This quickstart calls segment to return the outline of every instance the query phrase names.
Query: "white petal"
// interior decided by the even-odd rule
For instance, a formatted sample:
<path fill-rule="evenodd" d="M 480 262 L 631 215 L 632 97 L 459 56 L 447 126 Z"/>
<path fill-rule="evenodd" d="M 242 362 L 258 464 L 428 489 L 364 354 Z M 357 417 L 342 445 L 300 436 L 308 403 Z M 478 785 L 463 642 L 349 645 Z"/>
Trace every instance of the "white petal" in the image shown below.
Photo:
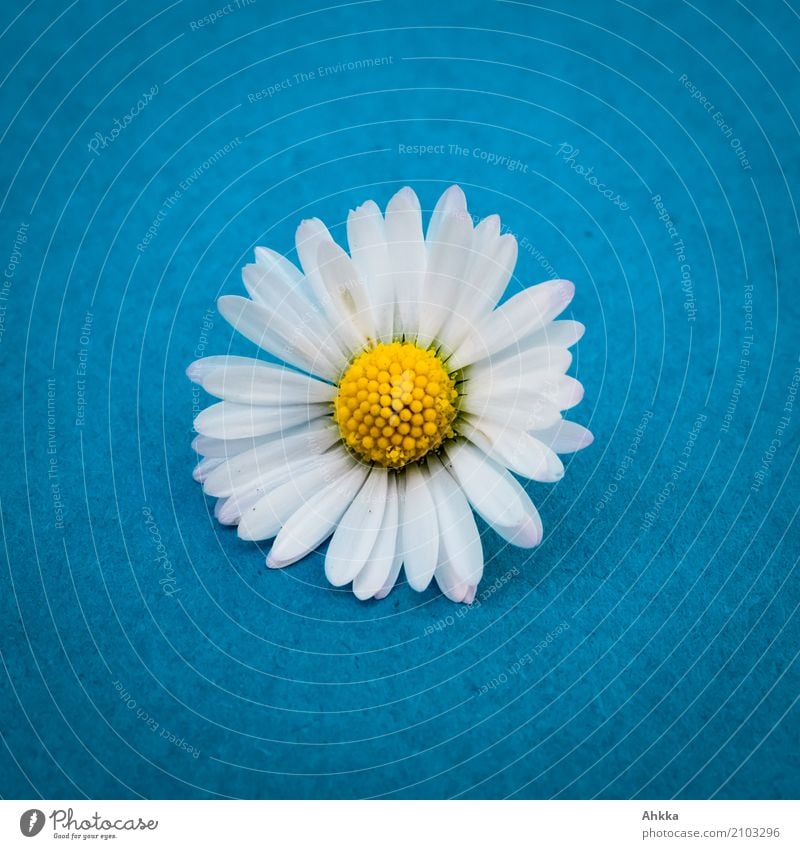
<path fill-rule="evenodd" d="M 427 483 L 427 472 L 417 465 L 410 465 L 405 472 L 405 492 L 401 507 L 400 545 L 405 566 L 405 572 L 409 585 L 418 592 L 424 591 L 432 579 L 438 558 L 439 548 L 439 532 L 435 505 Z"/>
<path fill-rule="evenodd" d="M 333 239 L 323 222 L 318 219 L 310 219 L 302 221 L 295 235 L 296 249 L 305 273 L 305 280 L 310 291 L 313 308 L 309 315 L 309 328 L 313 327 L 315 321 L 322 329 L 322 339 L 328 345 L 336 346 L 344 355 L 345 362 L 350 358 L 354 350 L 359 344 L 353 334 L 353 328 L 343 318 L 330 298 L 327 287 L 319 266 L 319 251 L 323 245 L 333 244 Z M 337 363 L 337 368 L 339 372 L 344 363 Z"/>
<path fill-rule="evenodd" d="M 564 472 L 563 465 L 556 454 L 541 442 L 524 431 L 500 425 L 487 421 L 482 421 L 477 427 L 466 421 L 461 426 L 462 433 L 492 458 L 517 474 L 541 482 L 553 482 L 562 478 Z"/>
<path fill-rule="evenodd" d="M 380 529 L 369 557 L 364 567 L 355 577 L 353 583 L 353 592 L 359 600 L 365 600 L 373 597 L 382 590 L 388 579 L 397 554 L 398 511 L 397 478 L 396 474 L 388 474 L 385 510 Z"/>
<path fill-rule="evenodd" d="M 524 520 L 524 512 L 514 490 L 503 476 L 498 465 L 489 459 L 487 455 L 468 441 L 449 443 L 445 455 L 445 465 L 452 474 L 477 512 L 490 524 L 499 524 L 505 526 L 516 526 Z"/>
<path fill-rule="evenodd" d="M 327 228 L 321 220 L 315 218 L 302 221 L 296 232 L 295 239 L 296 250 L 306 278 L 319 305 L 325 304 L 326 291 L 318 266 L 318 253 L 321 243 L 332 242 L 333 238 Z"/>
<path fill-rule="evenodd" d="M 521 351 L 529 347 L 543 347 L 548 346 L 569 348 L 580 340 L 585 332 L 585 326 L 577 320 L 556 320 L 548 323 L 541 329 L 527 337 L 519 347 Z"/>
<path fill-rule="evenodd" d="M 529 288 L 512 297 L 489 315 L 479 333 L 468 336 L 452 357 L 449 364 L 455 370 L 485 357 L 490 356 L 511 346 L 520 346 L 527 336 L 540 330 L 567 307 L 574 294 L 574 284 L 566 280 L 553 280 Z"/>
<path fill-rule="evenodd" d="M 526 492 L 510 473 L 469 442 L 460 442 L 448 445 L 445 465 L 456 478 L 476 512 L 503 538 L 516 545 L 523 547 L 534 547 L 540 543 L 542 536 L 542 524 L 537 510 Z"/>
<path fill-rule="evenodd" d="M 482 360 L 467 367 L 463 372 L 472 385 L 489 394 L 484 388 L 484 384 L 490 384 L 492 389 L 503 383 L 514 383 L 521 385 L 532 382 L 531 375 L 535 372 L 565 373 L 572 362 L 572 354 L 564 347 L 543 346 L 527 349 L 521 353 L 514 352 L 507 356 L 502 354 Z"/>
<path fill-rule="evenodd" d="M 541 519 L 538 512 L 530 499 L 528 498 L 532 515 L 520 527 L 512 529 L 507 529 L 501 526 L 496 526 L 495 531 L 512 545 L 523 548 L 532 548 L 539 545 L 543 537 L 543 529 Z"/>
<path fill-rule="evenodd" d="M 222 401 L 203 410 L 194 420 L 194 427 L 201 434 L 219 439 L 232 439 L 264 435 L 288 429 L 294 426 L 311 421 L 317 418 L 330 415 L 330 405 L 318 403 L 276 407 L 260 407 L 226 401 Z"/>
<path fill-rule="evenodd" d="M 318 420 L 229 458 L 209 475 L 204 484 L 206 494 L 222 497 L 231 495 L 248 487 L 256 487 L 263 477 L 299 460 L 312 458 L 323 453 L 339 439 L 338 427 L 330 420 Z"/>
<path fill-rule="evenodd" d="M 241 515 L 237 531 L 240 539 L 254 541 L 274 537 L 288 518 L 322 488 L 328 485 L 351 468 L 356 463 L 344 449 L 334 449 L 315 458 L 311 466 L 269 492 Z"/>
<path fill-rule="evenodd" d="M 561 418 L 558 408 L 544 397 L 533 394 L 524 394 L 518 389 L 517 394 L 511 397 L 505 396 L 481 396 L 477 393 L 471 393 L 462 397 L 460 401 L 460 409 L 463 416 L 471 423 L 487 421 L 505 427 L 510 427 L 525 431 L 550 427 L 558 422 Z"/>
<path fill-rule="evenodd" d="M 192 449 L 198 454 L 209 457 L 229 458 L 269 441 L 280 438 L 280 434 L 270 434 L 265 436 L 226 440 L 197 435 L 192 442 Z"/>
<path fill-rule="evenodd" d="M 385 235 L 384 220 L 375 202 L 369 201 L 349 213 L 347 221 L 348 242 L 352 259 L 361 279 L 365 282 L 369 295 L 376 334 L 379 341 L 386 342 L 392 339 L 394 331 L 394 290 L 392 270 L 389 261 Z"/>
<path fill-rule="evenodd" d="M 214 508 L 214 516 L 221 524 L 228 525 L 238 523 L 238 512 L 231 522 L 227 517 L 223 518 L 225 504 L 228 499 L 217 499 Z"/>
<path fill-rule="evenodd" d="M 584 398 L 584 388 L 579 381 L 567 375 L 555 375 L 550 374 L 536 382 L 536 388 L 539 394 L 560 410 L 570 409 L 576 405 Z"/>
<path fill-rule="evenodd" d="M 318 461 L 318 457 L 311 457 L 301 456 L 289 461 L 272 466 L 268 469 L 260 471 L 254 479 L 244 482 L 230 492 L 230 488 L 219 497 L 225 498 L 226 502 L 224 510 L 226 516 L 238 518 L 268 494 L 313 468 Z"/>
<path fill-rule="evenodd" d="M 406 187 L 393 196 L 386 208 L 385 227 L 389 262 L 392 270 L 396 305 L 396 334 L 414 338 L 416 334 L 419 318 L 419 302 L 426 268 L 427 254 L 423 235 L 420 205 L 417 196 L 410 188 Z"/>
<path fill-rule="evenodd" d="M 476 593 L 477 585 L 471 585 L 468 589 L 466 594 L 462 600 L 463 603 L 468 605 L 473 603 Z"/>
<path fill-rule="evenodd" d="M 324 347 L 335 349 L 340 353 L 348 355 L 348 351 L 333 330 L 333 326 L 322 305 L 317 302 L 310 281 L 305 278 L 302 272 L 284 257 L 266 248 L 256 248 L 256 263 L 274 275 L 279 275 L 278 290 L 283 293 L 283 303 L 297 315 L 298 319 L 311 335 Z M 268 297 L 267 306 L 275 306 L 275 296 L 264 293 Z"/>
<path fill-rule="evenodd" d="M 226 355 L 211 355 L 194 361 L 186 368 L 186 375 L 192 382 L 202 385 L 202 381 L 207 374 L 215 369 L 235 366 L 255 368 L 268 365 L 263 361 L 249 357 Z"/>
<path fill-rule="evenodd" d="M 472 511 L 462 489 L 454 479 L 437 460 L 428 465 L 431 470 L 430 483 L 436 507 L 440 537 L 439 563 L 436 570 L 437 575 L 443 564 L 451 566 L 460 582 L 467 586 L 479 583 L 483 574 L 484 562 L 480 537 Z"/>
<path fill-rule="evenodd" d="M 246 494 L 242 494 L 218 499 L 215 508 L 215 515 L 220 522 L 225 525 L 235 525 L 239 522 L 241 515 L 263 497 L 264 493 L 255 488 Z"/>
<path fill-rule="evenodd" d="M 481 244 L 486 245 L 490 244 L 500 237 L 501 229 L 501 221 L 499 215 L 493 214 L 481 220 L 475 228 L 475 233 Z"/>
<path fill-rule="evenodd" d="M 292 323 L 275 311 L 271 311 L 263 305 L 239 296 L 222 296 L 218 301 L 218 308 L 223 317 L 239 332 L 255 344 L 271 353 L 277 358 L 310 373 L 319 375 L 329 380 L 336 380 L 340 373 L 340 364 L 332 361 L 311 342 L 303 331 L 303 327 Z"/>
<path fill-rule="evenodd" d="M 564 351 L 576 343 L 583 335 L 585 328 L 580 322 L 569 320 L 560 320 L 547 323 L 544 328 L 528 336 L 518 344 L 474 362 L 467 367 L 468 373 L 473 374 L 486 369 L 503 367 L 505 370 L 507 364 L 513 368 L 519 366 L 523 371 L 541 369 L 541 357 L 554 356 L 543 352 L 559 352 L 555 355 L 557 359 L 564 358 Z M 551 370 L 566 370 L 554 362 Z"/>
<path fill-rule="evenodd" d="M 428 252 L 427 267 L 421 299 L 417 339 L 418 344 L 424 347 L 430 345 L 434 338 L 443 343 L 448 353 L 452 350 L 449 343 L 451 339 L 441 335 L 441 331 L 452 327 L 450 337 L 460 332 L 463 324 L 463 318 L 456 309 L 463 286 L 464 273 L 471 255 L 472 234 L 473 230 L 471 220 L 465 209 L 457 212 L 443 214 L 432 238 L 429 236 L 426 242 Z"/>
<path fill-rule="evenodd" d="M 365 483 L 342 518 L 334 534 L 328 549 L 325 562 L 325 571 L 328 581 L 334 586 L 342 586 L 353 580 L 367 562 L 382 524 L 386 503 L 389 475 L 385 470 L 374 467 Z"/>
<path fill-rule="evenodd" d="M 575 406 L 583 398 L 583 386 L 575 379 L 557 372 L 541 371 L 532 371 L 523 376 L 499 368 L 476 375 L 468 372 L 469 376 L 461 386 L 460 411 L 500 423 L 515 426 L 527 431 L 551 427 L 561 419 L 560 411 Z"/>
<path fill-rule="evenodd" d="M 267 566 L 271 568 L 281 568 L 294 563 L 304 557 L 328 538 L 367 477 L 368 467 L 358 464 L 345 473 L 343 477 L 317 492 L 292 515 L 282 527 L 275 540 L 267 560 Z"/>
<path fill-rule="evenodd" d="M 335 242 L 321 242 L 318 251 L 318 264 L 320 273 L 326 288 L 329 308 L 337 316 L 336 331 L 348 343 L 351 353 L 355 353 L 363 348 L 369 339 L 375 339 L 375 326 L 368 292 L 349 256 Z"/>
<path fill-rule="evenodd" d="M 590 431 L 578 423 L 561 419 L 559 423 L 549 428 L 535 431 L 531 434 L 549 447 L 555 452 L 561 454 L 573 453 L 583 449 L 592 443 L 594 438 Z"/>
<path fill-rule="evenodd" d="M 443 192 L 433 210 L 426 234 L 426 240 L 429 244 L 438 238 L 440 228 L 445 218 L 450 215 L 459 215 L 464 216 L 468 215 L 466 198 L 462 189 L 457 185 L 453 185 Z"/>
<path fill-rule="evenodd" d="M 266 309 L 269 314 L 279 313 L 285 324 L 294 328 L 298 334 L 302 332 L 312 346 L 319 350 L 319 354 L 342 366 L 349 355 L 349 351 L 334 331 L 332 324 L 316 305 L 305 296 L 302 284 L 289 283 L 285 276 L 264 265 L 257 263 L 245 266 L 242 270 L 243 281 L 248 292 L 254 300 Z"/>
<path fill-rule="evenodd" d="M 271 406 L 275 405 L 282 406 L 332 402 L 337 390 L 332 385 L 290 370 L 281 365 L 259 364 L 255 365 L 230 365 L 207 371 L 202 380 L 202 387 L 212 395 L 225 400 L 246 404 Z"/>
<path fill-rule="evenodd" d="M 195 481 L 202 483 L 214 469 L 218 467 L 224 460 L 224 458 L 218 457 L 206 457 L 197 464 L 193 471 L 193 477 Z"/>
<path fill-rule="evenodd" d="M 457 305 L 454 310 L 460 321 L 451 318 L 442 333 L 453 351 L 457 349 L 468 335 L 478 332 L 504 292 L 517 261 L 517 241 L 511 233 L 488 240 L 487 236 L 488 228 L 481 229 L 480 224 L 474 233 L 472 256 L 465 273 Z"/>
<path fill-rule="evenodd" d="M 395 557 L 386 580 L 382 588 L 373 596 L 377 601 L 388 596 L 394 587 L 397 581 L 402 563 L 402 555 L 398 547 Z"/>
<path fill-rule="evenodd" d="M 246 264 L 242 269 L 242 280 L 249 295 L 255 301 L 269 307 L 286 308 L 286 296 L 293 291 L 285 276 L 273 270 L 273 268 L 259 263 Z"/>
<path fill-rule="evenodd" d="M 476 317 L 488 314 L 497 304 L 505 290 L 513 273 L 518 255 L 518 247 L 516 239 L 512 233 L 500 234 L 500 222 L 498 216 L 492 216 L 482 221 L 475 229 L 474 259 L 467 276 L 468 281 L 479 296 L 476 301 L 474 313 Z"/>
<path fill-rule="evenodd" d="M 260 265 L 276 274 L 281 276 L 287 288 L 292 289 L 302 286 L 303 274 L 292 262 L 282 255 L 268 248 L 262 247 L 255 247 L 255 254 L 256 262 Z"/>
<path fill-rule="evenodd" d="M 440 554 L 440 561 L 436 569 L 435 576 L 436 582 L 443 594 L 452 601 L 459 603 L 464 602 L 469 595 L 470 589 L 470 585 L 459 577 L 450 561 L 446 559 L 442 560 Z"/>

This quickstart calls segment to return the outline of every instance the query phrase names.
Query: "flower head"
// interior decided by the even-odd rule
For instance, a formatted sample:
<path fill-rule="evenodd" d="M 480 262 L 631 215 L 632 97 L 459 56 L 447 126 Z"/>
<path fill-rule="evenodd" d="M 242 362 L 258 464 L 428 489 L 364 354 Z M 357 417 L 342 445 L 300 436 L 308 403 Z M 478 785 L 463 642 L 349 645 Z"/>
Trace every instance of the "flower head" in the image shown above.
<path fill-rule="evenodd" d="M 364 460 L 389 468 L 399 469 L 436 451 L 445 440 L 456 436 L 452 426 L 456 416 L 458 396 L 455 381 L 434 351 L 422 348 L 410 341 L 381 343 L 357 356 L 339 381 L 334 407 L 334 419 L 338 422 L 344 443 Z"/>
<path fill-rule="evenodd" d="M 454 185 L 441 196 L 424 234 L 419 202 L 412 189 L 404 188 L 391 199 L 384 215 L 371 200 L 348 215 L 349 255 L 339 247 L 320 220 L 303 221 L 297 232 L 297 248 L 302 271 L 276 252 L 257 247 L 256 262 L 243 268 L 243 280 L 250 297 L 223 296 L 218 309 L 234 328 L 270 354 L 276 362 L 231 356 L 208 356 L 190 365 L 188 376 L 221 401 L 198 414 L 194 447 L 204 457 L 194 472 L 208 494 L 219 498 L 214 512 L 221 523 L 237 525 L 239 537 L 250 540 L 275 539 L 266 563 L 274 569 L 294 563 L 331 537 L 325 560 L 326 576 L 335 587 L 349 584 L 360 599 L 385 597 L 403 570 L 410 586 L 422 592 L 433 578 L 453 601 L 472 602 L 485 562 L 473 510 L 507 541 L 521 547 L 535 547 L 543 538 L 539 513 L 517 477 L 556 482 L 565 471 L 557 454 L 577 451 L 593 441 L 589 431 L 561 415 L 583 398 L 582 384 L 565 374 L 571 362 L 570 348 L 584 332 L 578 321 L 554 321 L 572 299 L 575 287 L 567 280 L 554 280 L 526 289 L 497 306 L 514 269 L 518 247 L 512 234 L 502 234 L 497 215 L 473 224 L 462 190 Z"/>

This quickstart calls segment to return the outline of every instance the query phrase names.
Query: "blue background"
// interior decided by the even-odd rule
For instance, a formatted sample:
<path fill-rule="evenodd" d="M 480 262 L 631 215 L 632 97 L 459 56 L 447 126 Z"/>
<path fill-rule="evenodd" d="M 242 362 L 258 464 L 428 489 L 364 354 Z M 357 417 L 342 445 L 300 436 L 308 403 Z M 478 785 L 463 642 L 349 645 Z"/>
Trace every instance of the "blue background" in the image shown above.
<path fill-rule="evenodd" d="M 6 797 L 796 797 L 798 790 L 798 425 L 798 149 L 800 10 L 797 3 L 573 2 L 541 6 L 512 2 L 242 3 L 205 27 L 196 22 L 220 7 L 204 2 L 61 2 L 5 3 L 0 11 L 2 96 L 2 290 L 3 470 L 0 485 L 3 536 L 0 791 Z M 522 244 L 513 289 L 559 275 L 577 282 L 570 314 L 587 325 L 572 371 L 586 384 L 586 400 L 571 415 L 596 433 L 594 446 L 571 458 L 561 483 L 529 486 L 545 522 L 545 542 L 533 553 L 506 547 L 486 532 L 487 575 L 475 606 L 464 613 L 432 588 L 419 596 L 403 584 L 383 603 L 363 604 L 325 584 L 319 553 L 286 571 L 267 572 L 262 550 L 216 524 L 192 474 L 192 411 L 208 401 L 193 394 L 183 370 L 196 355 L 253 350 L 209 310 L 220 293 L 241 293 L 240 269 L 258 243 L 292 255 L 294 230 L 302 217 L 321 216 L 341 239 L 348 208 L 411 184 L 427 210 L 451 182 L 462 184 L 477 215 L 497 213 Z M 415 156 L 412 145 L 441 145 L 439 152 Z M 512 168 L 490 162 L 483 153 L 518 161 Z M 136 113 L 137 100 L 155 85 L 158 92 Z M 128 123 L 112 140 L 114 119 Z"/>

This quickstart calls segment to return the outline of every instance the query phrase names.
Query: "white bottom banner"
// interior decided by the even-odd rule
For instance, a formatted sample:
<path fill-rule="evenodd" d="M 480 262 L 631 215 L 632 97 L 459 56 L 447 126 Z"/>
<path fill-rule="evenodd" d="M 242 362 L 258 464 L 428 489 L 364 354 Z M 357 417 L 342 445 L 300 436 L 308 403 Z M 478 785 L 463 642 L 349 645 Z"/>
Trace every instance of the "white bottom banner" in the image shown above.
<path fill-rule="evenodd" d="M 800 803 L 793 801 L 225 801 L 28 801 L 0 801 L 0 846 L 32 846 L 45 842 L 103 842 L 118 846 L 165 847 L 226 845 L 232 847 L 304 847 L 323 846 L 327 849 L 408 849 L 447 845 L 461 849 L 495 847 L 505 849 L 609 847 L 616 849 L 641 845 L 699 847 L 725 846 L 800 847 Z"/>

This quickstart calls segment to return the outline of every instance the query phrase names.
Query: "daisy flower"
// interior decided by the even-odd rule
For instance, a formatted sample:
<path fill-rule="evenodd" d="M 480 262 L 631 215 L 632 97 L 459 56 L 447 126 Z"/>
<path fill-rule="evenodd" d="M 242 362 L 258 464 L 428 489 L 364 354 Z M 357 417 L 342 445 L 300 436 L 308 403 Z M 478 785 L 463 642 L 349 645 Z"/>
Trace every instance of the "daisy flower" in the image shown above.
<path fill-rule="evenodd" d="M 347 221 L 348 255 L 318 218 L 301 222 L 295 242 L 302 270 L 271 249 L 256 247 L 255 262 L 242 269 L 248 297 L 221 296 L 218 310 L 237 331 L 272 356 L 272 362 L 235 356 L 208 356 L 190 365 L 188 376 L 219 401 L 196 416 L 194 448 L 203 458 L 194 471 L 207 494 L 218 498 L 214 512 L 221 524 L 236 525 L 242 540 L 274 540 L 266 562 L 272 569 L 291 565 L 331 538 L 325 558 L 326 577 L 336 588 L 350 583 L 358 599 L 383 598 L 393 589 L 403 568 L 409 586 L 423 592 L 433 579 L 452 601 L 472 603 L 485 566 L 475 512 L 508 543 L 530 549 L 542 540 L 541 516 L 517 477 L 552 483 L 565 473 L 559 454 L 577 451 L 593 441 L 589 430 L 561 416 L 583 398 L 582 384 L 565 374 L 572 360 L 569 350 L 585 330 L 576 320 L 553 321 L 571 301 L 575 287 L 567 280 L 553 280 L 528 288 L 498 306 L 516 263 L 517 243 L 494 214 L 474 224 L 461 189 L 454 185 L 440 197 L 425 232 L 418 197 L 407 187 L 391 198 L 384 215 L 372 200 L 350 212 Z"/>

